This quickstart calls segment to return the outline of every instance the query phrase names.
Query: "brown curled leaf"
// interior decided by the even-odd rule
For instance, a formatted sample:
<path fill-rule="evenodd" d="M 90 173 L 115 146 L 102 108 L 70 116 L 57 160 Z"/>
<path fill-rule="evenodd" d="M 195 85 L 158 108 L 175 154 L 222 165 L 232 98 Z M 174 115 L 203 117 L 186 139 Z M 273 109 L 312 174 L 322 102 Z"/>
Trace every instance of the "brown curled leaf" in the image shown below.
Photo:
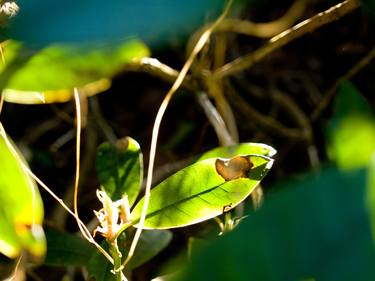
<path fill-rule="evenodd" d="M 252 167 L 253 167 L 253 163 L 250 161 L 249 157 L 243 156 L 237 156 L 227 160 L 217 159 L 215 163 L 216 170 L 220 176 L 221 175 L 226 181 L 228 181 L 241 178 L 248 178 L 249 173 Z"/>

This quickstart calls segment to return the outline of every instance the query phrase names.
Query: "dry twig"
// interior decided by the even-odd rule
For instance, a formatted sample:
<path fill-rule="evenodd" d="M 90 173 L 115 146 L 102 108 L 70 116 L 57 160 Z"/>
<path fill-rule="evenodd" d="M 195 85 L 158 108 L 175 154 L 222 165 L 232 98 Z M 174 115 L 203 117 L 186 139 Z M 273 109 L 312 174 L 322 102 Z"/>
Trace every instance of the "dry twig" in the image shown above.
<path fill-rule="evenodd" d="M 336 20 L 347 14 L 357 8 L 359 5 L 357 0 L 347 0 L 334 6 L 325 11 L 318 14 L 298 24 L 276 36 L 270 39 L 268 43 L 263 47 L 245 56 L 238 58 L 216 70 L 213 75 L 218 80 L 228 76 L 233 75 L 246 69 L 249 68 L 276 50 L 282 47 L 288 43 L 308 33 L 309 33 L 326 24 Z"/>

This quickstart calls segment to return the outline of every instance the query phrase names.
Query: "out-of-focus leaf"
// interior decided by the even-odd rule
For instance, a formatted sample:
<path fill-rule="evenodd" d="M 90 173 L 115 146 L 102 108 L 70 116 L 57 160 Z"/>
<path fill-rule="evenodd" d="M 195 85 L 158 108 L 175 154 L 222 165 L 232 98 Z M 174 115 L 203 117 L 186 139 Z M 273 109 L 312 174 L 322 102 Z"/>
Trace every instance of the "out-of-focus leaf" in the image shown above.
<path fill-rule="evenodd" d="M 370 106 L 352 84 L 348 82 L 344 82 L 341 86 L 338 94 L 334 102 L 334 108 L 335 114 L 329 123 L 328 132 L 328 153 L 331 159 L 335 161 L 340 168 L 347 169 L 351 169 L 366 166 L 369 162 L 372 154 L 375 149 L 375 120 Z"/>
<path fill-rule="evenodd" d="M 23 250 L 26 250 L 36 257 L 42 257 L 45 252 L 45 239 L 41 225 L 43 218 L 43 204 L 35 182 L 27 174 L 22 167 L 19 161 L 24 161 L 19 154 L 18 158 L 12 152 L 4 139 L 5 135 L 0 130 L 0 252 L 10 258 L 15 258 L 19 256 Z"/>
<path fill-rule="evenodd" d="M 74 93 L 74 89 L 47 91 L 35 92 L 37 91 L 25 91 L 9 89 L 5 89 L 2 93 L 4 100 L 7 102 L 22 104 L 38 104 L 59 103 L 66 102 L 70 101 L 73 97 Z M 110 87 L 111 83 L 109 79 L 104 78 L 99 80 L 92 82 L 79 88 L 79 93 L 89 97 L 102 92 L 106 90 Z"/>
<path fill-rule="evenodd" d="M 340 85 L 337 96 L 335 98 L 333 108 L 334 106 L 334 118 L 343 118 L 348 115 L 355 114 L 367 115 L 372 116 L 373 112 L 371 107 L 366 100 L 358 90 L 350 81 L 345 81 Z"/>
<path fill-rule="evenodd" d="M 194 237 L 189 237 L 188 244 L 188 255 L 189 259 L 194 255 L 195 255 L 205 248 L 210 244 L 208 240 L 203 239 Z"/>
<path fill-rule="evenodd" d="M 145 230 L 142 234 L 140 238 L 139 243 L 136 250 L 136 253 L 127 266 L 128 269 L 132 269 L 137 267 L 143 264 L 151 259 L 168 246 L 172 238 L 172 232 L 165 230 Z M 128 255 L 129 243 L 124 244 L 120 239 L 119 247 L 124 256 Z"/>
<path fill-rule="evenodd" d="M 75 45 L 52 45 L 43 49 L 28 49 L 24 47 L 20 43 L 13 41 L 7 42 L 4 47 L 4 54 L 7 65 L 0 64 L 1 76 L 0 85 L 4 88 L 21 91 L 63 91 L 71 90 L 76 87 L 81 87 L 101 79 L 111 77 L 117 73 L 123 68 L 125 64 L 136 58 L 141 58 L 149 55 L 149 51 L 145 45 L 139 41 L 135 40 L 129 40 L 120 45 L 85 46 Z M 95 87 L 91 86 L 90 90 L 95 92 Z M 104 87 L 98 87 L 100 91 Z M 57 97 L 54 99 L 58 100 L 61 98 Z M 27 92 L 22 94 L 27 96 Z M 58 92 L 54 93 L 58 96 Z M 44 99 L 48 98 L 48 95 Z"/>
<path fill-rule="evenodd" d="M 335 130 L 331 136 L 330 144 L 328 149 L 329 155 L 337 164 L 341 168 L 346 169 L 350 169 L 367 166 L 371 158 L 372 153 L 375 151 L 375 123 L 374 119 L 359 115 L 357 116 L 351 115 L 341 121 L 339 126 Z"/>
<path fill-rule="evenodd" d="M 366 12 L 367 12 L 371 15 L 373 20 L 375 20 L 375 1 L 373 0 L 362 0 L 360 1 L 362 5 L 362 6 Z"/>
<path fill-rule="evenodd" d="M 197 161 L 201 161 L 206 159 L 218 157 L 226 158 L 233 157 L 236 155 L 246 155 L 257 154 L 264 155 L 269 157 L 273 157 L 277 152 L 274 148 L 268 145 L 260 143 L 243 143 L 233 146 L 223 147 L 219 147 L 206 152 L 199 157 Z"/>
<path fill-rule="evenodd" d="M 120 140 L 114 145 L 107 142 L 100 145 L 97 152 L 96 165 L 97 175 L 104 190 L 110 198 L 114 201 L 121 199 L 126 193 L 131 207 L 139 194 L 143 178 L 143 158 L 139 144 L 134 139 L 127 137 Z"/>
<path fill-rule="evenodd" d="M 194 258 L 192 263 L 187 269 L 185 276 L 177 280 L 210 280 L 225 281 L 229 280 L 244 281 L 260 280 L 264 281 L 273 280 L 301 280 L 311 278 L 323 281 L 342 281 L 357 280 L 370 281 L 375 279 L 375 251 L 372 243 L 368 213 L 365 203 L 365 172 L 362 170 L 354 172 L 339 172 L 335 169 L 327 168 L 318 175 L 310 175 L 303 180 L 279 186 L 274 189 L 280 191 L 268 197 L 263 207 L 248 217 L 232 232 L 217 240 L 198 256 Z"/>
<path fill-rule="evenodd" d="M 102 254 L 98 252 L 94 252 L 89 261 L 89 263 L 87 267 L 88 275 L 88 280 L 92 279 L 96 281 L 116 281 L 115 275 L 110 271 L 113 270 L 113 265 L 109 262 L 106 259 Z M 109 247 L 106 241 L 101 242 L 101 247 L 108 252 L 109 251 Z"/>
<path fill-rule="evenodd" d="M 374 243 L 375 245 L 375 153 L 373 153 L 372 156 L 371 160 L 368 167 L 367 184 L 367 205 L 369 209 L 371 222 L 372 234 Z"/>
<path fill-rule="evenodd" d="M 8 23 L 8 27 L 1 32 L 10 38 L 22 41 L 31 46 L 55 43 L 97 42 L 113 42 L 117 43 L 121 40 L 138 35 L 148 43 L 160 43 L 184 33 L 190 32 L 194 28 L 206 21 L 208 16 L 217 15 L 224 5 L 225 0 L 194 0 L 186 1 L 164 0 L 143 0 L 135 1 L 113 0 L 105 3 L 99 0 L 69 0 L 61 1 L 57 7 L 55 2 L 44 0 L 35 0 L 31 1 L 17 1 L 21 11 Z"/>
<path fill-rule="evenodd" d="M 78 266 L 82 266 L 87 265 L 92 255 L 96 250 L 94 246 L 84 239 L 75 235 L 54 230 L 50 229 L 46 230 L 47 246 L 47 252 L 44 264 L 49 265 L 66 266 L 71 265 Z"/>
<path fill-rule="evenodd" d="M 162 182 L 151 191 L 151 198 L 144 226 L 147 229 L 161 229 L 185 226 L 201 222 L 222 214 L 224 212 L 229 210 L 237 205 L 246 198 L 250 194 L 263 178 L 272 166 L 274 160 L 258 156 L 239 156 L 231 159 L 226 159 L 212 158 L 198 162 L 179 171 Z M 131 215 L 132 223 L 137 224 L 141 214 L 144 198 L 137 203 Z"/>
<path fill-rule="evenodd" d="M 144 230 L 142 233 L 133 257 L 127 265 L 126 270 L 131 270 L 143 264 L 153 258 L 165 248 L 170 242 L 172 238 L 172 233 L 167 230 Z M 115 277 L 111 271 L 113 267 L 100 253 L 96 252 L 92 256 L 88 267 L 89 277 L 94 277 L 96 281 L 108 281 L 115 280 Z M 118 245 L 123 257 L 126 257 L 129 249 L 129 241 L 122 235 L 120 235 L 118 241 Z M 102 246 L 108 251 L 108 246 L 106 242 L 102 242 Z"/>

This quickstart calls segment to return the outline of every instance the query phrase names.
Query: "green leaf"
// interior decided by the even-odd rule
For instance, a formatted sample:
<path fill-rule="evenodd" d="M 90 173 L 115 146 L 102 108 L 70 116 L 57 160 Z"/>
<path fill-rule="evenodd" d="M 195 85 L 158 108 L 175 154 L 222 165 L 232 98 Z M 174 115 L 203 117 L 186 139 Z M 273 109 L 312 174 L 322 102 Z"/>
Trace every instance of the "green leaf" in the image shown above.
<path fill-rule="evenodd" d="M 375 151 L 372 155 L 371 160 L 368 167 L 368 172 L 366 186 L 367 197 L 366 195 L 367 203 L 366 201 L 370 214 L 370 218 L 372 233 L 374 243 L 375 245 Z"/>
<path fill-rule="evenodd" d="M 21 165 L 20 161 L 23 161 L 20 155 L 16 155 L 16 151 L 12 152 L 4 138 L 3 132 L 0 132 L 0 227 L 0 253 L 10 258 L 15 258 L 19 256 L 23 250 L 26 250 L 36 257 L 42 257 L 45 252 L 45 239 L 41 225 L 43 218 L 43 204 L 35 182 L 30 178 Z"/>
<path fill-rule="evenodd" d="M 313 278 L 316 280 L 343 281 L 357 280 L 370 281 L 375 279 L 375 252 L 371 237 L 368 213 L 365 203 L 365 172 L 362 170 L 354 172 L 341 172 L 329 167 L 318 174 L 311 175 L 301 180 L 277 186 L 271 190 L 280 190 L 266 199 L 265 204 L 261 209 L 247 217 L 235 230 L 214 242 L 199 255 L 193 259 L 184 276 L 177 280 L 208 280 L 225 281 L 229 280 L 244 281 L 260 280 L 264 281 L 277 280 L 301 280 Z"/>
<path fill-rule="evenodd" d="M 253 156 L 240 156 L 230 159 L 226 159 L 212 158 L 198 162 L 179 171 L 151 190 L 151 198 L 144 226 L 147 229 L 162 229 L 186 226 L 204 221 L 219 215 L 237 205 L 249 195 L 264 177 L 273 164 L 273 160 L 267 157 Z M 135 207 L 131 214 L 132 224 L 137 224 L 139 220 L 143 205 L 143 198 Z M 250 162 L 253 166 L 246 166 Z"/>
<path fill-rule="evenodd" d="M 7 62 L 5 67 L 2 63 L 0 67 L 2 77 L 0 85 L 4 88 L 22 91 L 47 91 L 70 90 L 76 87 L 80 87 L 104 78 L 109 78 L 121 71 L 125 64 L 130 62 L 133 58 L 141 58 L 149 55 L 149 51 L 145 45 L 141 42 L 136 40 L 129 40 L 120 45 L 82 46 L 84 45 L 52 45 L 43 49 L 28 49 L 18 42 L 12 41 L 7 42 L 4 47 L 4 55 Z M 27 95 L 21 92 L 20 94 Z"/>
<path fill-rule="evenodd" d="M 150 260 L 167 247 L 170 242 L 172 238 L 172 232 L 167 230 L 146 230 L 142 232 L 134 257 L 130 261 L 127 266 L 127 270 L 133 269 L 145 263 Z M 130 243 L 124 243 L 123 244 L 124 240 L 119 240 L 119 246 L 121 251 L 124 257 L 128 254 L 128 250 Z"/>
<path fill-rule="evenodd" d="M 172 233 L 167 230 L 144 230 L 142 233 L 133 257 L 125 269 L 129 271 L 145 263 L 154 257 L 164 249 L 170 242 L 172 238 Z M 113 267 L 99 252 L 95 252 L 91 258 L 88 267 L 89 277 L 94 277 L 96 281 L 108 281 L 115 280 L 115 276 L 111 271 Z M 120 235 L 118 241 L 118 245 L 123 257 L 127 256 L 129 246 L 131 241 L 125 238 L 125 235 Z M 102 245 L 104 249 L 108 250 L 108 246 L 107 242 L 103 242 Z"/>
<path fill-rule="evenodd" d="M 370 15 L 372 20 L 374 21 L 375 19 L 375 1 L 373 0 L 361 0 L 361 5 L 364 11 L 366 11 Z"/>
<path fill-rule="evenodd" d="M 342 120 L 335 130 L 331 134 L 328 150 L 330 158 L 335 161 L 340 168 L 347 169 L 351 169 L 368 166 L 372 154 L 375 150 L 375 120 L 361 115 L 353 116 L 355 115 L 350 115 Z"/>
<path fill-rule="evenodd" d="M 102 254 L 98 252 L 94 252 L 89 261 L 89 263 L 87 267 L 88 275 L 88 280 L 92 279 L 96 281 L 116 281 L 115 275 L 110 271 L 113 270 L 113 266 Z M 103 241 L 101 244 L 102 248 L 108 252 L 109 251 L 109 247 L 106 241 Z"/>
<path fill-rule="evenodd" d="M 105 3 L 99 0 L 69 0 L 61 1 L 57 7 L 54 2 L 47 0 L 34 0 L 32 1 L 17 1 L 20 11 L 8 24 L 2 33 L 12 39 L 23 41 L 32 46 L 55 43 L 98 42 L 116 42 L 134 36 L 140 36 L 149 43 L 162 43 L 183 33 L 185 34 L 208 20 L 208 16 L 215 16 L 223 7 L 225 0 L 194 0 L 188 1 L 160 0 L 156 2 L 152 0 L 129 1 L 113 0 Z"/>
<path fill-rule="evenodd" d="M 328 130 L 328 154 L 332 160 L 336 162 L 339 167 L 345 169 L 352 169 L 367 166 L 370 160 L 372 154 L 375 149 L 375 119 L 372 113 L 371 107 L 352 84 L 348 82 L 344 82 L 341 86 L 338 94 L 334 102 L 334 110 L 335 114 L 329 123 Z"/>
<path fill-rule="evenodd" d="M 136 199 L 140 191 L 143 178 L 143 159 L 139 144 L 134 139 L 127 137 L 120 140 L 114 145 L 107 142 L 100 145 L 97 152 L 96 165 L 97 175 L 104 190 L 110 198 L 114 201 L 121 199 L 125 193 L 127 194 L 130 206 L 132 206 Z"/>
<path fill-rule="evenodd" d="M 278 152 L 274 148 L 268 145 L 261 143 L 242 143 L 234 146 L 220 147 L 211 150 L 203 154 L 199 157 L 197 161 L 205 160 L 211 158 L 219 157 L 226 158 L 233 157 L 237 155 L 245 155 L 258 154 L 270 157 L 272 157 Z"/>
<path fill-rule="evenodd" d="M 92 255 L 96 250 L 96 248 L 86 240 L 76 235 L 71 234 L 64 232 L 48 229 L 46 230 L 47 246 L 47 252 L 44 264 L 48 265 L 61 266 L 67 266 L 71 265 L 78 266 L 83 266 L 88 264 L 89 260 Z"/>
<path fill-rule="evenodd" d="M 372 116 L 373 112 L 371 107 L 367 101 L 353 84 L 349 81 L 343 81 L 338 89 L 338 93 L 334 100 L 334 118 L 343 118 L 350 114 L 356 114 L 367 115 Z"/>

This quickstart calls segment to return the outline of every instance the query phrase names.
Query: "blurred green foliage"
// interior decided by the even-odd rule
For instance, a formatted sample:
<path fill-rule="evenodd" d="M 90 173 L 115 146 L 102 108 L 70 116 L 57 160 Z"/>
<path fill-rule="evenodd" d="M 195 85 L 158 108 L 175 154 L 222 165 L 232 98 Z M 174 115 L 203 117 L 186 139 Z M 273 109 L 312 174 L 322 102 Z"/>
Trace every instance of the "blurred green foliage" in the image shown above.
<path fill-rule="evenodd" d="M 140 58 L 150 55 L 149 50 L 142 42 L 135 40 L 129 40 L 120 45 L 105 45 L 94 47 L 90 47 L 83 45 L 54 45 L 41 49 L 30 49 L 25 47 L 22 43 L 11 41 L 4 44 L 4 55 L 7 65 L 0 64 L 1 77 L 0 82 L 1 87 L 15 90 L 28 91 L 39 91 L 68 90 L 76 87 L 80 87 L 103 78 L 110 78 L 122 70 L 125 64 L 130 62 L 133 58 Z"/>
<path fill-rule="evenodd" d="M 2 32 L 5 37 L 25 42 L 29 46 L 39 46 L 54 43 L 66 43 L 89 42 L 93 43 L 108 42 L 118 44 L 127 39 L 136 36 L 144 40 L 149 44 L 159 44 L 185 33 L 190 32 L 208 19 L 206 15 L 216 16 L 221 10 L 225 2 L 224 0 L 194 0 L 186 1 L 164 0 L 140 0 L 136 1 L 120 0 L 114 0 L 107 2 L 99 0 L 82 0 L 78 1 L 70 0 L 61 1 L 57 3 L 49 0 L 35 0 L 31 1 L 17 1 L 20 8 L 18 15 L 13 18 Z"/>
<path fill-rule="evenodd" d="M 10 258 L 17 258 L 25 250 L 29 252 L 36 257 L 40 258 L 44 256 L 46 248 L 44 235 L 41 226 L 43 218 L 43 204 L 35 182 L 26 172 L 19 161 L 24 161 L 21 155 L 11 149 L 5 140 L 5 136 L 0 130 L 0 220 L 0 253 Z"/>
<path fill-rule="evenodd" d="M 88 261 L 97 249 L 86 240 L 76 235 L 71 234 L 64 232 L 51 229 L 46 229 L 47 251 L 46 258 L 45 256 L 44 264 L 48 265 L 59 266 L 82 266 L 87 265 Z"/>
<path fill-rule="evenodd" d="M 311 277 L 321 281 L 334 281 L 373 280 L 375 275 L 375 253 L 370 230 L 369 215 L 365 202 L 365 170 L 360 170 L 353 172 L 341 172 L 331 167 L 327 167 L 318 174 L 311 174 L 299 181 L 295 181 L 276 186 L 274 190 L 278 191 L 266 198 L 266 203 L 261 209 L 244 220 L 235 231 L 217 240 L 193 260 L 184 276 L 177 280 L 235 280 L 239 281 L 262 280 L 300 280 Z"/>
<path fill-rule="evenodd" d="M 375 270 L 373 266 L 375 260 L 375 129 L 372 108 L 351 83 L 345 81 L 341 86 L 334 102 L 334 114 L 328 125 L 328 144 L 330 156 L 336 165 L 323 166 L 318 172 L 310 173 L 299 180 L 277 185 L 271 190 L 275 191 L 266 197 L 265 205 L 258 211 L 246 218 L 235 231 L 214 242 L 194 258 L 191 264 L 177 280 L 264 280 L 308 280 L 330 281 L 375 280 Z"/>
<path fill-rule="evenodd" d="M 339 167 L 345 169 L 350 169 L 367 166 L 372 156 L 373 151 L 375 151 L 375 119 L 371 108 L 364 98 L 350 82 L 346 81 L 340 86 L 338 94 L 335 99 L 334 104 L 334 114 L 328 125 L 327 131 L 328 135 L 328 141 L 327 146 L 328 154 L 332 160 L 336 162 Z"/>

